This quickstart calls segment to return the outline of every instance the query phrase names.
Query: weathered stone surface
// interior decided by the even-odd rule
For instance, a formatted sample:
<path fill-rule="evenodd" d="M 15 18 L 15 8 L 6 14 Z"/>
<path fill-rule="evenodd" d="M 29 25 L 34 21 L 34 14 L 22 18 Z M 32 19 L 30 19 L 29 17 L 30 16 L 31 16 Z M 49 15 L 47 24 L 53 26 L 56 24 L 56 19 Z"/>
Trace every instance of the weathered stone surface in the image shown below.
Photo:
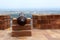
<path fill-rule="evenodd" d="M 31 36 L 31 31 L 13 31 L 12 33 L 12 37 L 18 37 L 27 36 Z"/>
<path fill-rule="evenodd" d="M 30 24 L 26 24 L 25 26 L 16 25 L 12 25 L 12 30 L 16 30 L 14 31 L 19 30 L 17 31 L 22 30 L 31 30 L 31 25 Z"/>
<path fill-rule="evenodd" d="M 45 29 L 60 29 L 59 25 L 60 27 L 60 15 L 36 15 L 38 14 L 34 15 L 36 14 L 32 15 L 33 22 L 33 26 L 34 28 Z M 39 24 L 41 26 L 36 26 Z M 39 19 L 39 17 L 40 17 L 40 18 Z M 54 27 L 54 25 L 55 25 L 55 26 Z"/>
<path fill-rule="evenodd" d="M 10 27 L 10 15 L 0 15 L 0 28 L 1 30 L 6 29 Z"/>

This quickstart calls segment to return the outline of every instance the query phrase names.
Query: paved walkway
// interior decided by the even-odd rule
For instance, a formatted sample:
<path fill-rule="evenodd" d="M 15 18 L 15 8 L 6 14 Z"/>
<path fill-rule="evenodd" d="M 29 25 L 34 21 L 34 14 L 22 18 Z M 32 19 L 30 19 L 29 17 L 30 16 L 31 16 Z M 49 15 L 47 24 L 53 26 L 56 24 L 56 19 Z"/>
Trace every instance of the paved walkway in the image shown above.
<path fill-rule="evenodd" d="M 33 29 L 32 32 L 32 36 L 30 37 L 11 37 L 11 32 L 13 32 L 9 29 L 5 30 L 0 30 L 0 40 L 60 40 L 60 30 L 43 30 Z"/>

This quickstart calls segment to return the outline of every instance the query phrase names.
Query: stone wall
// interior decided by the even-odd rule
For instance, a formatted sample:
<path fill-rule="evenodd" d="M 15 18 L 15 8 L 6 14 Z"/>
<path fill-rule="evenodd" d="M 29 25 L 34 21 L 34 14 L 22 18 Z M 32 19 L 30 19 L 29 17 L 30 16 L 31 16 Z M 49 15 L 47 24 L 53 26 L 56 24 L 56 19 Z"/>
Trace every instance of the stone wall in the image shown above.
<path fill-rule="evenodd" d="M 13 18 L 12 30 L 12 37 L 16 37 L 27 36 L 31 36 L 31 31 L 32 27 L 31 29 L 31 23 L 30 25 L 31 19 L 29 18 L 27 18 L 27 24 L 23 25 L 25 26 L 18 25 L 17 20 L 16 18 Z"/>
<path fill-rule="evenodd" d="M 34 28 L 43 29 L 60 29 L 60 15 L 43 15 L 33 14 L 32 16 L 33 22 L 33 26 Z"/>
<path fill-rule="evenodd" d="M 2 30 L 6 29 L 10 27 L 10 16 L 8 15 L 0 15 L 0 30 Z"/>

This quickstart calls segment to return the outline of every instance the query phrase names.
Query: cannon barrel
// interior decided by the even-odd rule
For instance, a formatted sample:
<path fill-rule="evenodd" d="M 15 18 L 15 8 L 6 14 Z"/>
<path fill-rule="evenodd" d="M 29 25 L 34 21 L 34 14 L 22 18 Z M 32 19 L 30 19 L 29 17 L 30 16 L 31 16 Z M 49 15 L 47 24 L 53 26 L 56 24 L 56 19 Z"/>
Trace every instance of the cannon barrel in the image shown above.
<path fill-rule="evenodd" d="M 17 23 L 22 26 L 24 26 L 26 24 L 27 20 L 28 19 L 24 17 L 22 18 L 23 17 L 18 17 L 17 19 Z"/>
<path fill-rule="evenodd" d="M 18 18 L 17 19 L 17 23 L 22 26 L 23 26 L 27 23 L 27 19 L 23 13 L 20 13 Z"/>

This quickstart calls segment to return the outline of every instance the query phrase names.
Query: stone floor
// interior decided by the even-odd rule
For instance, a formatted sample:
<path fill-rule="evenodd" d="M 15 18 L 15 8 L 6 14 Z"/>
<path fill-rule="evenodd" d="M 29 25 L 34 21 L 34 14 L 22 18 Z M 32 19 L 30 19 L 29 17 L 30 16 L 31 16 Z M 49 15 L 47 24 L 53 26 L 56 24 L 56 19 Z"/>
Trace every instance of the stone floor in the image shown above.
<path fill-rule="evenodd" d="M 11 34 L 12 30 L 10 29 L 6 29 L 8 30 L 0 30 L 0 40 L 60 40 L 60 30 L 59 29 L 55 30 L 44 30 L 32 29 L 32 36 L 30 37 L 11 37 Z"/>

